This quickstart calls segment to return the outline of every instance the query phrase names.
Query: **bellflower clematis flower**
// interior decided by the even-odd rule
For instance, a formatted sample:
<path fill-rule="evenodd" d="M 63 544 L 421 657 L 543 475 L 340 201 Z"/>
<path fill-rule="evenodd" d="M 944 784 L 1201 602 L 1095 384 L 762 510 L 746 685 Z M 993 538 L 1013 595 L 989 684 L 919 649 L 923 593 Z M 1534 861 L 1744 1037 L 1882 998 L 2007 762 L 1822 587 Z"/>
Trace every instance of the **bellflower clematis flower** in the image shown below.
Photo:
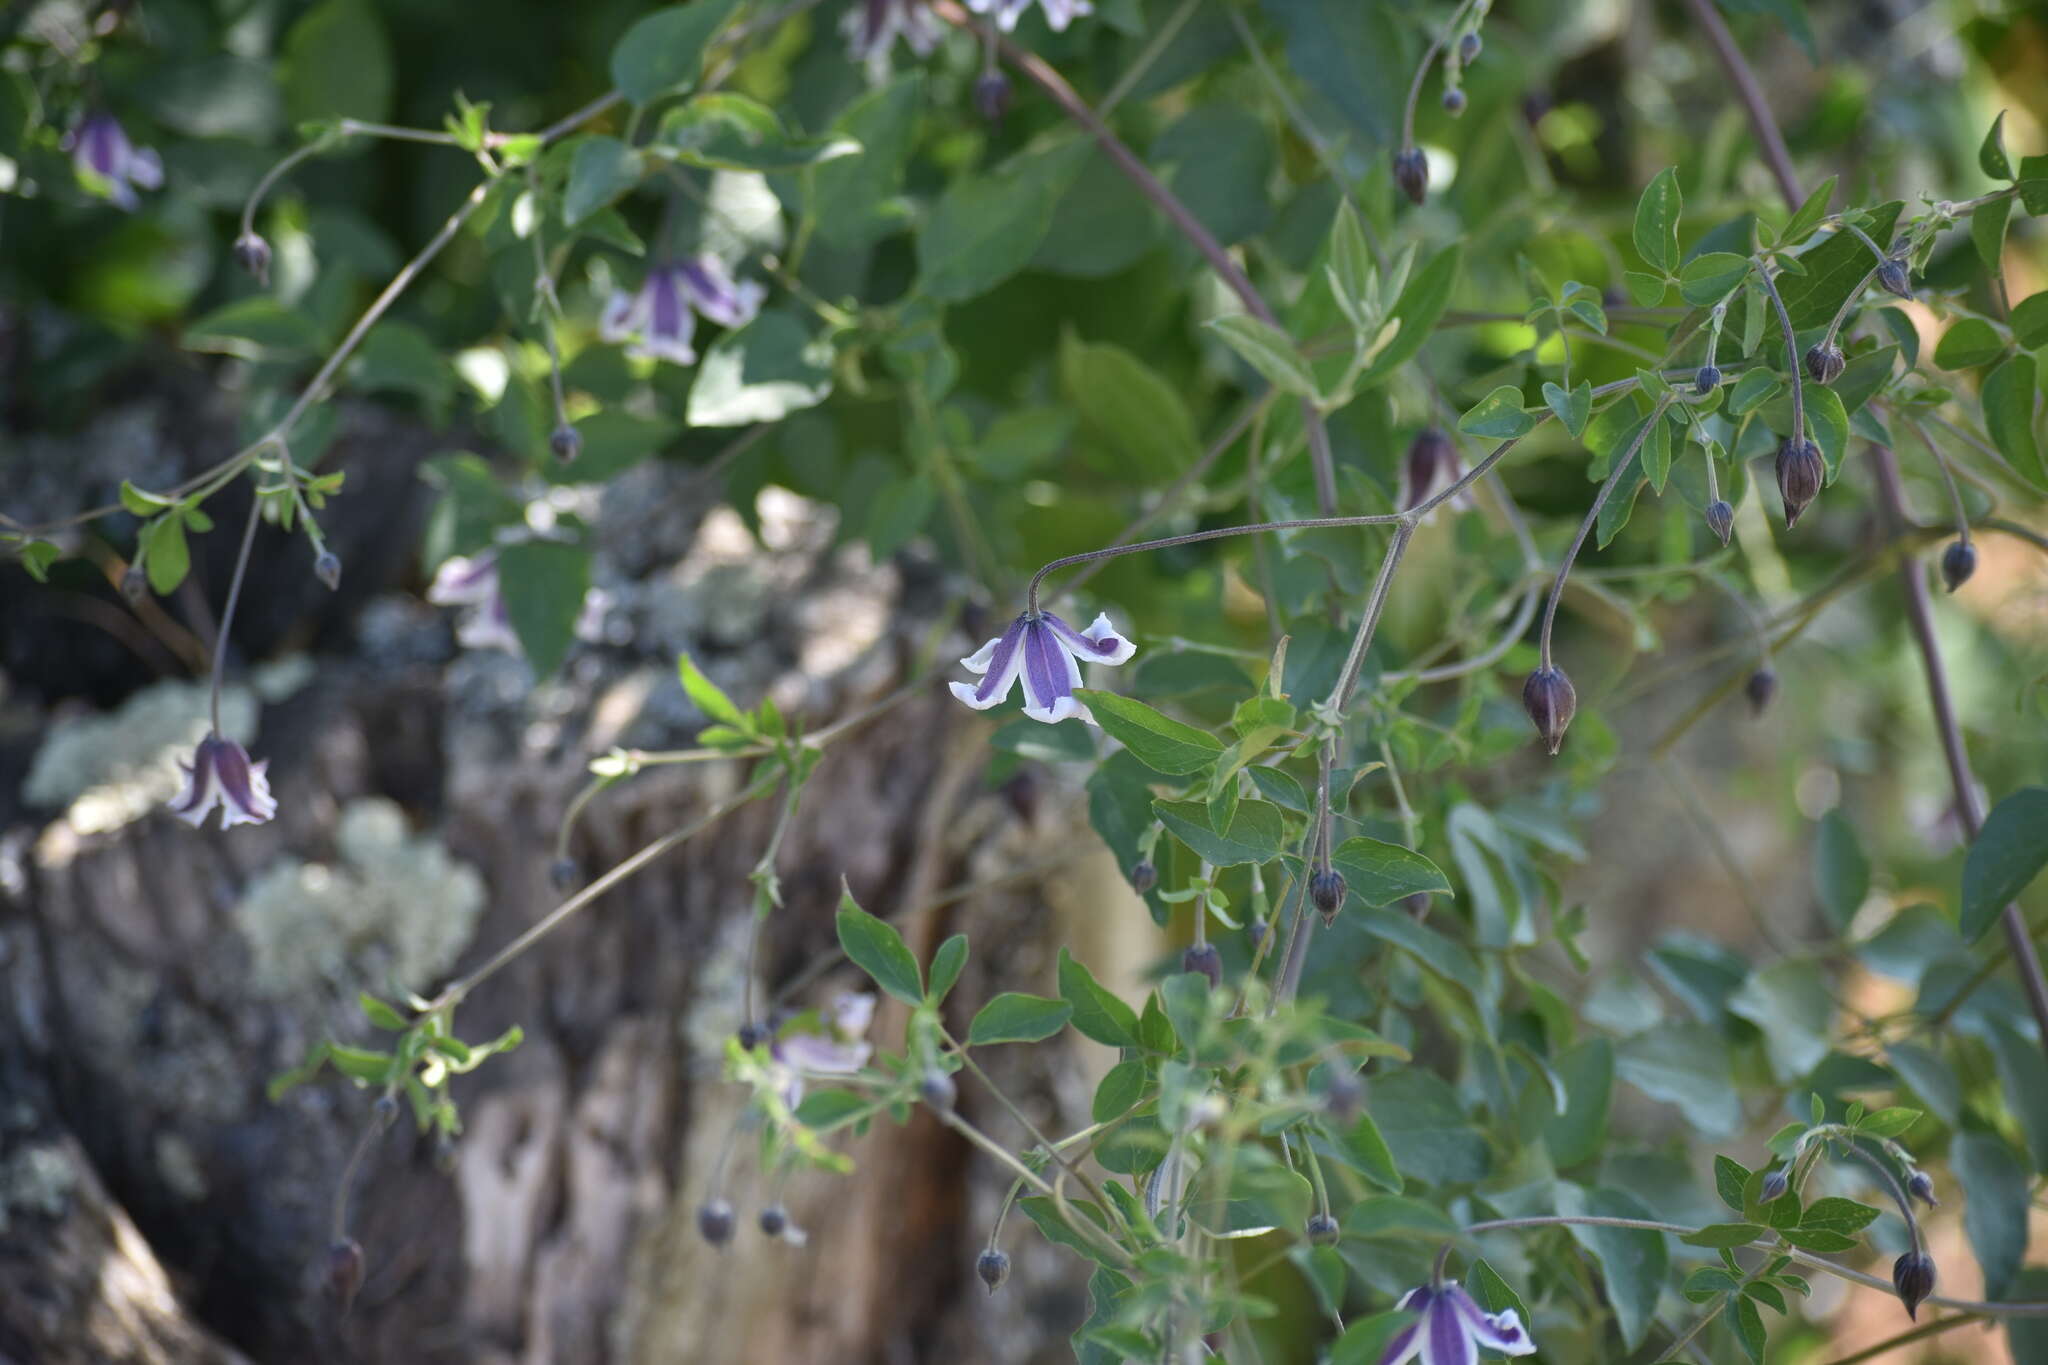
<path fill-rule="evenodd" d="M 737 329 L 753 319 L 765 297 L 765 287 L 754 281 L 736 283 L 721 262 L 706 254 L 688 260 L 663 263 L 650 269 L 638 293 L 614 292 L 600 320 L 600 337 L 607 342 L 633 341 L 627 353 L 687 366 L 698 358 L 691 344 L 694 328 L 693 312 L 725 326 Z"/>
<path fill-rule="evenodd" d="M 1005 632 L 959 662 L 970 671 L 983 675 L 980 684 L 950 683 L 953 694 L 973 709 L 986 710 L 1006 700 L 1015 682 L 1022 678 L 1026 717 L 1053 724 L 1073 716 L 1094 724 L 1092 714 L 1072 695 L 1081 684 L 1078 660 L 1120 665 L 1133 656 L 1136 646 L 1116 633 L 1105 612 L 1081 633 L 1050 612 L 1028 612 L 1016 619 Z"/>
<path fill-rule="evenodd" d="M 967 8 L 976 13 L 993 15 L 997 25 L 1004 32 L 1013 31 L 1023 12 L 1029 8 L 1032 0 L 966 0 Z M 1088 0 L 1039 0 L 1049 25 L 1056 32 L 1062 32 L 1074 18 L 1092 13 L 1092 6 Z"/>
<path fill-rule="evenodd" d="M 773 1042 L 770 1051 L 781 1073 L 780 1096 L 792 1111 L 801 1102 L 804 1077 L 848 1075 L 861 1071 L 872 1055 L 872 1046 L 863 1038 L 872 1022 L 877 998 L 870 993 L 850 993 L 839 996 L 822 1016 L 827 1031 L 784 1034 Z"/>
<path fill-rule="evenodd" d="M 840 26 L 848 44 L 850 57 L 865 64 L 872 78 L 879 80 L 887 76 L 889 55 L 899 35 L 915 56 L 924 57 L 934 51 L 943 29 L 924 0 L 854 0 Z"/>
<path fill-rule="evenodd" d="M 96 112 L 84 118 L 68 137 L 67 144 L 77 170 L 89 177 L 89 182 L 103 187 L 107 197 L 118 207 L 131 212 L 138 206 L 135 188 L 154 190 L 161 186 L 163 179 L 162 162 L 155 151 L 133 145 L 118 120 L 108 113 Z"/>
<path fill-rule="evenodd" d="M 520 655 L 524 649 L 512 625 L 501 588 L 494 549 L 487 549 L 473 557 L 455 556 L 441 563 L 427 592 L 427 599 L 436 605 L 466 607 L 457 625 L 457 642 L 467 649 L 497 649 Z M 587 590 L 573 633 L 585 641 L 600 639 L 606 595 L 594 588 Z"/>
<path fill-rule="evenodd" d="M 1394 1335 L 1378 1365 L 1402 1365 L 1413 1360 L 1422 1365 L 1478 1365 L 1482 1348 L 1517 1357 L 1532 1354 L 1536 1348 L 1513 1308 L 1494 1314 L 1485 1313 L 1473 1298 L 1453 1280 L 1413 1289 L 1398 1302 L 1397 1308 L 1418 1313 L 1420 1319 Z"/>
<path fill-rule="evenodd" d="M 1401 484 L 1397 506 L 1403 511 L 1410 510 L 1433 496 L 1439 488 L 1448 486 L 1463 478 L 1467 470 L 1453 440 L 1442 429 L 1430 428 L 1418 434 L 1411 443 L 1402 465 Z M 1456 510 L 1463 510 L 1473 505 L 1469 488 L 1448 499 L 1444 505 Z M 1433 510 L 1422 518 L 1425 523 L 1433 522 L 1437 511 Z"/>
<path fill-rule="evenodd" d="M 221 827 L 225 830 L 241 823 L 260 824 L 271 820 L 277 809 L 268 787 L 266 775 L 267 760 L 252 763 L 242 745 L 210 733 L 198 746 L 192 764 L 180 763 L 187 776 L 185 788 L 169 805 L 173 814 L 198 828 L 217 805 L 221 811 Z"/>

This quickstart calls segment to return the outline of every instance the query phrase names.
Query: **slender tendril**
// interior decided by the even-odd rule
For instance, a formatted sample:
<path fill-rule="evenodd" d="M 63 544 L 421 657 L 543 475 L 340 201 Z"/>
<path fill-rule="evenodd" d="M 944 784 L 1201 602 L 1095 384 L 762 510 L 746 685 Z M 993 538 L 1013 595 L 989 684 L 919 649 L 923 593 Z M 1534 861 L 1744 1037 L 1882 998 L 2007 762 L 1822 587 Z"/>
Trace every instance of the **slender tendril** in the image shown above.
<path fill-rule="evenodd" d="M 210 708 L 212 732 L 216 737 L 220 736 L 220 706 L 229 636 L 245 579 L 255 533 L 261 514 L 262 499 L 252 487 L 252 503 L 238 552 L 219 628 L 215 636 L 210 681 Z"/>

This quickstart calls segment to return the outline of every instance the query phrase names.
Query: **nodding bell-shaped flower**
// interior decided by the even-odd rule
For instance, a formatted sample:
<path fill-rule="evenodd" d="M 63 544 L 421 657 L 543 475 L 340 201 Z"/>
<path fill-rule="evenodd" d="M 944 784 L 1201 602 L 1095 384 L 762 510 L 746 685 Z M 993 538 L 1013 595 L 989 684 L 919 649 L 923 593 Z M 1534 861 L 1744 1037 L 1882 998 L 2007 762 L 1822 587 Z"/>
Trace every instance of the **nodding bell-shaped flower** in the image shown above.
<path fill-rule="evenodd" d="M 872 79 L 881 80 L 887 77 L 890 54 L 899 36 L 917 57 L 927 57 L 934 49 L 944 29 L 923 0 L 853 0 L 841 22 L 841 31 L 846 39 L 850 58 L 865 65 Z"/>
<path fill-rule="evenodd" d="M 1429 499 L 1438 489 L 1456 483 L 1467 471 L 1453 439 L 1439 427 L 1429 427 L 1418 433 L 1411 442 L 1403 462 L 1398 507 L 1403 511 L 1411 510 Z M 1449 499 L 1444 505 L 1461 511 L 1473 504 L 1468 488 Z M 1434 520 L 1436 508 L 1422 518 L 1425 523 Z"/>
<path fill-rule="evenodd" d="M 872 1055 L 872 1046 L 864 1039 L 876 1009 L 876 997 L 868 993 L 849 993 L 839 996 L 824 1014 L 822 1032 L 790 1032 L 774 1040 L 770 1050 L 781 1071 L 781 1094 L 786 1105 L 794 1110 L 802 1099 L 804 1077 L 847 1075 L 860 1071 Z"/>
<path fill-rule="evenodd" d="M 1509 1356 L 1527 1356 L 1537 1349 L 1513 1308 L 1494 1314 L 1485 1313 L 1474 1299 L 1453 1280 L 1413 1289 L 1398 1302 L 1397 1309 L 1419 1313 L 1419 1320 L 1394 1335 L 1378 1365 L 1402 1365 L 1413 1360 L 1423 1365 L 1478 1365 L 1481 1350 L 1496 1351 Z"/>
<path fill-rule="evenodd" d="M 221 829 L 227 829 L 239 824 L 262 824 L 272 819 L 277 808 L 266 779 L 267 760 L 252 763 L 243 745 L 211 733 L 199 743 L 192 764 L 180 764 L 186 774 L 186 787 L 169 805 L 173 814 L 198 828 L 217 805 L 221 811 Z"/>
<path fill-rule="evenodd" d="M 735 282 L 723 264 L 708 254 L 686 260 L 668 262 L 651 267 L 638 292 L 614 291 L 600 320 L 600 337 L 607 342 L 631 341 L 628 353 L 687 366 L 698 358 L 691 343 L 694 330 L 693 313 L 733 329 L 752 321 L 765 297 L 765 287 L 756 282 Z"/>
<path fill-rule="evenodd" d="M 955 681 L 950 684 L 953 694 L 973 709 L 986 710 L 1006 700 L 1017 680 L 1023 679 L 1025 716 L 1050 724 L 1076 717 L 1093 725 L 1093 715 L 1072 695 L 1081 684 L 1079 660 L 1118 665 L 1134 656 L 1136 645 L 1116 633 L 1106 613 L 1100 614 L 1085 632 L 1077 631 L 1051 612 L 1028 612 L 1020 616 L 1000 635 L 960 661 L 963 667 L 983 676 L 978 685 Z"/>
<path fill-rule="evenodd" d="M 965 0 L 967 8 L 975 13 L 992 15 L 998 28 L 1007 33 L 1014 30 L 1021 15 L 1030 7 L 1032 0 Z M 1039 0 L 1049 26 L 1054 32 L 1062 32 L 1075 18 L 1093 13 L 1090 0 Z"/>
<path fill-rule="evenodd" d="M 67 137 L 66 148 L 71 153 L 76 170 L 86 177 L 88 187 L 98 190 L 120 209 L 132 212 L 139 206 L 135 189 L 155 190 L 163 184 L 162 162 L 154 150 L 133 145 L 118 120 L 103 111 L 87 115 Z"/>

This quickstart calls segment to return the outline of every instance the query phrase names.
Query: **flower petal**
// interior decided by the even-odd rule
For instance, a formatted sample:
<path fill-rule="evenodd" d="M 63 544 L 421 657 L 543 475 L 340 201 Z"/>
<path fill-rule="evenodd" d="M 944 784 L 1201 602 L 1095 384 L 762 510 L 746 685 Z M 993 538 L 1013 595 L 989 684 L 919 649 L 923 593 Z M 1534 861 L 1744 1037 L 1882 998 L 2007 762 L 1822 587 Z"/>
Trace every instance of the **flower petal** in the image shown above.
<path fill-rule="evenodd" d="M 743 326 L 755 316 L 765 296 L 765 288 L 757 283 L 735 284 L 730 274 L 717 258 L 709 255 L 701 255 L 676 267 L 676 274 L 697 312 L 709 319 L 729 327 Z"/>
<path fill-rule="evenodd" d="M 1073 657 L 1059 637 L 1042 619 L 1027 623 L 1023 647 L 1024 715 L 1046 723 L 1055 723 L 1077 715 L 1079 703 L 1072 695 L 1081 680 Z"/>
<path fill-rule="evenodd" d="M 1480 1346 L 1510 1355 L 1526 1355 L 1535 1352 L 1534 1344 L 1513 1307 L 1496 1314 L 1487 1314 L 1467 1291 L 1453 1284 L 1444 1292 L 1454 1303 L 1465 1322 L 1469 1333 Z"/>
<path fill-rule="evenodd" d="M 266 774 L 267 762 L 251 763 L 241 744 L 219 740 L 214 765 L 222 793 L 222 829 L 228 829 L 239 823 L 258 824 L 266 822 L 276 814 L 276 804 L 269 791 Z"/>
<path fill-rule="evenodd" d="M 193 764 L 179 763 L 186 775 L 186 784 L 182 792 L 168 804 L 171 812 L 196 828 L 202 826 L 207 816 L 223 797 L 216 777 L 210 745 L 213 741 L 210 737 L 200 743 Z"/>
<path fill-rule="evenodd" d="M 877 1005 L 877 996 L 868 992 L 848 992 L 837 997 L 830 1012 L 830 1022 L 843 1038 L 858 1039 L 864 1036 L 870 1027 Z"/>
<path fill-rule="evenodd" d="M 148 148 L 136 148 L 131 151 L 126 171 L 126 178 L 136 186 L 152 190 L 160 188 L 163 182 L 163 175 L 161 159 L 155 150 Z"/>
<path fill-rule="evenodd" d="M 470 605 L 487 600 L 497 594 L 497 575 L 494 552 L 487 551 L 474 557 L 454 556 L 444 561 L 438 568 L 426 595 L 428 601 L 437 605 Z"/>
<path fill-rule="evenodd" d="M 1478 1365 L 1478 1351 L 1465 1319 L 1447 1286 L 1446 1290 L 1437 1294 L 1431 1302 L 1423 1321 L 1422 1365 Z"/>
<path fill-rule="evenodd" d="M 630 339 L 645 328 L 645 310 L 640 307 L 641 295 L 615 290 L 610 296 L 599 322 L 599 334 L 602 341 L 615 344 Z"/>
<path fill-rule="evenodd" d="M 1423 1323 L 1419 1321 L 1402 1329 L 1391 1338 L 1377 1365 L 1402 1365 L 1415 1359 L 1421 1350 L 1423 1339 L 1422 1333 Z"/>
<path fill-rule="evenodd" d="M 843 1075 L 858 1072 L 867 1062 L 873 1050 L 868 1043 L 845 1043 L 817 1034 L 798 1034 L 779 1040 L 775 1054 L 787 1065 L 809 1074 Z"/>
<path fill-rule="evenodd" d="M 1021 615 L 1000 637 L 961 663 L 984 674 L 981 683 L 972 686 L 958 682 L 950 684 L 954 695 L 976 710 L 989 709 L 1007 698 L 1023 666 L 1028 623 Z"/>
<path fill-rule="evenodd" d="M 1133 656 L 1136 645 L 1117 633 L 1105 612 L 1100 614 L 1085 631 L 1076 631 L 1057 615 L 1045 612 L 1044 619 L 1078 659 L 1119 666 Z"/>

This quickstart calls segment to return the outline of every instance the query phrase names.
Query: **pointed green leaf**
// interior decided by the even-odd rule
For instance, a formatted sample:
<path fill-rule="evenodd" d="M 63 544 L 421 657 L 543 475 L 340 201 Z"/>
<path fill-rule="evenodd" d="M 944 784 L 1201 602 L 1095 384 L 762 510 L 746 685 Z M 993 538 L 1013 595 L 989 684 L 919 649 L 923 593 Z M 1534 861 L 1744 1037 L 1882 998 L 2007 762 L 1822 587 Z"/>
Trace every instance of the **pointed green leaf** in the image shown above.
<path fill-rule="evenodd" d="M 1523 411 L 1521 390 L 1514 385 L 1501 385 L 1493 390 L 1461 417 L 1458 424 L 1459 430 L 1468 434 L 1494 439 L 1510 439 L 1519 437 L 1536 426 L 1536 418 Z"/>
<path fill-rule="evenodd" d="M 1969 848 L 1963 874 L 1960 926 L 1965 941 L 1975 942 L 1994 924 L 2007 904 L 2019 895 L 2048 864 L 2048 787 L 2028 787 L 2008 795 L 1993 809 L 1974 843 Z"/>
<path fill-rule="evenodd" d="M 1634 223 L 1634 242 L 1641 257 L 1658 271 L 1667 275 L 1677 269 L 1680 259 L 1678 232 L 1682 206 L 1682 198 L 1675 167 L 1668 167 L 1653 178 L 1639 197 Z"/>
<path fill-rule="evenodd" d="M 1163 775 L 1178 776 L 1199 772 L 1209 767 L 1224 750 L 1222 742 L 1206 731 L 1175 721 L 1140 701 L 1111 692 L 1080 688 L 1075 695 L 1090 709 L 1100 727 L 1148 767 Z"/>
<path fill-rule="evenodd" d="M 1978 152 L 1978 164 L 1986 176 L 1996 179 L 2013 181 L 2016 177 L 2003 143 L 2003 122 L 2007 112 L 2002 110 L 1994 120 Z"/>
<path fill-rule="evenodd" d="M 838 941 L 849 959 L 892 996 L 909 1005 L 920 1005 L 925 997 L 918 963 L 895 927 L 864 911 L 851 896 L 850 889 L 845 889 L 835 918 Z"/>
<path fill-rule="evenodd" d="M 967 1041 L 971 1045 L 1040 1041 L 1057 1033 L 1073 1014 L 1073 1007 L 1067 1000 L 1055 1000 L 1018 992 L 1006 992 L 989 1001 L 975 1016 L 971 1024 Z"/>

